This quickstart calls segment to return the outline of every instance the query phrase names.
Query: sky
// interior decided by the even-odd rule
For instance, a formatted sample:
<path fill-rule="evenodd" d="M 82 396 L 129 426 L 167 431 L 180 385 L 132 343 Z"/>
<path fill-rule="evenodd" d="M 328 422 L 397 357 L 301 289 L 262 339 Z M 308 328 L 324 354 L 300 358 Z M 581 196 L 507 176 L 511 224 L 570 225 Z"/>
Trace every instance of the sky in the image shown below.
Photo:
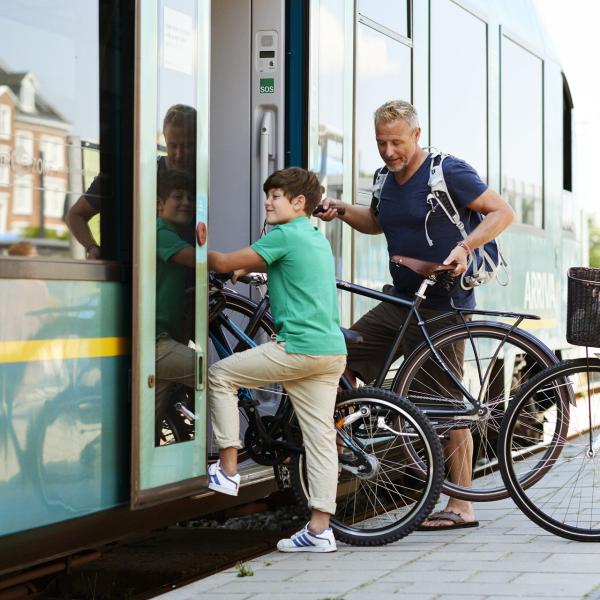
<path fill-rule="evenodd" d="M 574 165 L 575 189 L 578 197 L 583 199 L 587 208 L 600 220 L 600 182 L 598 182 L 598 141 L 600 141 L 600 69 L 596 61 L 600 55 L 600 42 L 598 37 L 597 28 L 600 21 L 600 2 L 596 0 L 533 0 L 558 53 L 571 90 L 574 106 L 575 161 Z"/>

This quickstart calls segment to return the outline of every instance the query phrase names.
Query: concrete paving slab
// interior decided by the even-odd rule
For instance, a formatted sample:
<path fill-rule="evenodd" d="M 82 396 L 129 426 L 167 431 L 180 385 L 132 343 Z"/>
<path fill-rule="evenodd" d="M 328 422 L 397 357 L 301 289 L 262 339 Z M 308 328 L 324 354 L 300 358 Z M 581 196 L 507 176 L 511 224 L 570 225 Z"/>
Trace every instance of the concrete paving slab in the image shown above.
<path fill-rule="evenodd" d="M 388 546 L 363 548 L 339 544 L 337 553 L 324 555 L 299 553 L 293 554 L 272 553 L 247 562 L 254 573 L 253 577 L 238 578 L 234 568 L 161 596 L 167 600 L 189 600 L 201 597 L 207 600 L 376 600 L 497 600 L 530 599 L 559 600 L 600 600 L 600 544 L 587 544 L 569 541 L 548 534 L 529 521 L 507 501 L 475 506 L 481 527 L 461 530 L 417 533 Z"/>

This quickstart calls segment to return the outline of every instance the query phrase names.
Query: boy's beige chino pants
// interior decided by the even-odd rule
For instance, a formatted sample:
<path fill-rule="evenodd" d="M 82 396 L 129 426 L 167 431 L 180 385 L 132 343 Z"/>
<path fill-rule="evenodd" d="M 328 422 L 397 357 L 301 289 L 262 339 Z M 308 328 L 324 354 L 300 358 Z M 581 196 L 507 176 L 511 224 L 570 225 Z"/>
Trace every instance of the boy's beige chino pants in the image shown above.
<path fill-rule="evenodd" d="M 303 437 L 310 497 L 308 506 L 320 511 L 334 514 L 338 474 L 338 458 L 333 416 L 339 378 L 345 369 L 346 355 L 323 355 L 289 354 L 285 352 L 285 344 L 273 341 L 230 356 L 212 365 L 209 370 L 209 391 L 208 396 L 214 434 L 218 448 L 241 447 L 237 390 L 241 387 L 255 388 L 274 382 L 282 383 L 288 393 L 299 422 Z"/>

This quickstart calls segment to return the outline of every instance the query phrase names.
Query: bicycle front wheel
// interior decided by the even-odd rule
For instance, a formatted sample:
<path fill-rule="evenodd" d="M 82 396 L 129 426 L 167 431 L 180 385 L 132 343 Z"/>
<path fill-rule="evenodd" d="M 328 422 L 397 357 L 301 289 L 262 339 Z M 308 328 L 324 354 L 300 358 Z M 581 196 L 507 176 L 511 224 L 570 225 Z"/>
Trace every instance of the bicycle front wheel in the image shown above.
<path fill-rule="evenodd" d="M 340 393 L 335 408 L 335 421 L 338 425 L 338 452 L 340 456 L 340 472 L 337 491 L 337 509 L 330 522 L 337 538 L 352 545 L 380 545 L 392 542 L 409 534 L 430 514 L 439 496 L 443 474 L 443 460 L 440 442 L 428 421 L 418 409 L 405 400 L 388 391 L 377 388 L 364 387 Z M 299 501 L 308 504 L 309 492 L 304 454 L 295 454 L 290 466 L 293 489 Z M 346 420 L 348 425 L 338 424 Z"/>
<path fill-rule="evenodd" d="M 461 391 L 444 370 L 429 345 L 423 344 L 402 364 L 392 384 L 392 390 L 421 408 L 443 440 L 446 463 L 446 477 L 442 491 L 448 495 L 470 501 L 492 501 L 509 497 L 498 470 L 497 445 L 500 425 L 509 402 L 518 388 L 536 374 L 557 362 L 555 355 L 541 342 L 526 332 L 500 323 L 470 322 L 443 330 L 432 337 L 433 345 L 446 364 L 475 400 L 479 400 L 482 409 L 480 414 L 465 417 L 466 399 Z M 438 416 L 443 411 L 449 412 L 448 416 Z"/>
<path fill-rule="evenodd" d="M 519 392 L 509 406 L 500 434 L 499 442 L 500 468 L 505 485 L 519 508 L 533 521 L 548 531 L 564 538 L 579 541 L 600 541 L 600 409 L 600 361 L 596 359 L 588 360 L 584 358 L 562 363 L 541 373 Z M 537 472 L 534 478 L 524 478 L 523 473 Z M 546 449 L 553 446 L 556 450 L 549 456 Z"/>

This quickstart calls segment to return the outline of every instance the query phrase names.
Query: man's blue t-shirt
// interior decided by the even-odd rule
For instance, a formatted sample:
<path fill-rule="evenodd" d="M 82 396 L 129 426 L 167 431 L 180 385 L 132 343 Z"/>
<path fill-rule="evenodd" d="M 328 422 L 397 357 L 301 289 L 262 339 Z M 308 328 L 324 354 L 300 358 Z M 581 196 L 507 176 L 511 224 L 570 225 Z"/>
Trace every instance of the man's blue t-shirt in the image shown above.
<path fill-rule="evenodd" d="M 441 263 L 462 238 L 458 230 L 441 208 L 430 214 L 427 223 L 427 232 L 434 245 L 428 246 L 424 221 L 430 208 L 426 200 L 430 191 L 429 182 L 431 157 L 427 157 L 423 163 L 407 182 L 402 185 L 397 183 L 393 173 L 389 173 L 382 188 L 379 203 L 374 197 L 371 207 L 377 215 L 387 241 L 389 256 L 399 255 Z M 472 167 L 462 160 L 449 156 L 443 161 L 443 173 L 449 192 L 462 220 L 468 228 L 467 222 L 472 222 L 467 206 L 487 190 L 487 186 Z M 457 283 L 450 294 L 437 285 L 428 290 L 427 299 L 422 306 L 442 310 L 450 308 L 450 297 L 456 306 L 472 308 L 476 305 L 473 290 L 465 291 Z M 389 266 L 396 294 L 411 301 L 423 278 L 405 267 L 390 262 Z"/>

